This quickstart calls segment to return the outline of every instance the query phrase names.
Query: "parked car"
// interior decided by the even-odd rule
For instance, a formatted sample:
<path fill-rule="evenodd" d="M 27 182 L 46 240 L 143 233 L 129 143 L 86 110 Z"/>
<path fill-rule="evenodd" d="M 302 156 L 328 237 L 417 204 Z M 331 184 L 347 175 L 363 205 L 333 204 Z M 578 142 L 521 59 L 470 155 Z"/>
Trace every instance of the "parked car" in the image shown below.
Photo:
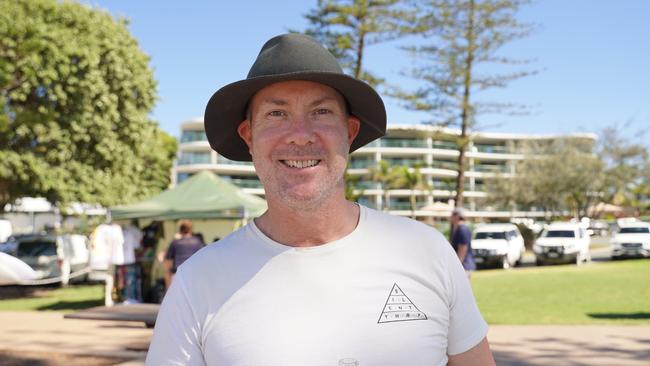
<path fill-rule="evenodd" d="M 580 264 L 592 260 L 589 253 L 590 239 L 582 225 L 578 223 L 551 223 L 533 245 L 533 250 L 536 256 L 536 265 L 542 265 L 552 263 L 569 263 L 573 262 Z"/>
<path fill-rule="evenodd" d="M 0 219 L 0 243 L 5 243 L 12 234 L 12 226 L 10 221 L 4 219 Z"/>
<path fill-rule="evenodd" d="M 62 276 L 62 283 L 67 283 L 67 276 L 71 273 L 80 271 L 88 266 L 89 260 L 89 253 L 86 236 L 80 235 L 63 235 L 33 234 L 17 236 L 13 240 L 13 244 L 15 245 L 14 256 L 26 263 L 37 273 L 38 278 L 50 278 Z M 83 276 L 75 279 L 82 280 L 87 276 Z"/>
<path fill-rule="evenodd" d="M 631 222 L 619 223 L 619 230 L 614 236 L 611 241 L 612 259 L 618 259 L 624 257 L 650 257 L 650 224 L 639 221 L 636 222 Z"/>
<path fill-rule="evenodd" d="M 503 268 L 509 268 L 520 263 L 525 250 L 524 239 L 515 224 L 485 224 L 475 228 L 475 235 L 472 241 L 472 251 L 475 262 L 479 267 L 490 266 L 497 266 Z"/>

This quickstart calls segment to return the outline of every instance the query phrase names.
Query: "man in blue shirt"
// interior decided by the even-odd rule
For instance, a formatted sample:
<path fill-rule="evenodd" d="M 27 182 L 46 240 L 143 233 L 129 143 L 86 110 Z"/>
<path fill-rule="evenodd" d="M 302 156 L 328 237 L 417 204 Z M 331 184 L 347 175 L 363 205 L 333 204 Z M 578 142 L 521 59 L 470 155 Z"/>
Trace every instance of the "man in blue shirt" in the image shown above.
<path fill-rule="evenodd" d="M 465 210 L 460 207 L 455 207 L 452 212 L 451 219 L 453 230 L 451 245 L 456 252 L 465 270 L 469 276 L 474 269 L 477 269 L 473 258 L 471 246 L 471 231 L 465 223 Z"/>

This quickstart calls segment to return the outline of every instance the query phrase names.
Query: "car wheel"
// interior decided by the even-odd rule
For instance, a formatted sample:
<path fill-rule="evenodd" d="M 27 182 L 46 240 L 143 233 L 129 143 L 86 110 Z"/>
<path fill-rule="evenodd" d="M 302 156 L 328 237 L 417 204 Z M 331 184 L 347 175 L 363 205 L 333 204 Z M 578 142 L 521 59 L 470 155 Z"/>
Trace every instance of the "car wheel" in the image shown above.
<path fill-rule="evenodd" d="M 504 269 L 510 269 L 511 267 L 511 265 L 508 259 L 508 256 L 506 255 L 505 254 L 502 258 L 501 263 L 501 267 Z"/>

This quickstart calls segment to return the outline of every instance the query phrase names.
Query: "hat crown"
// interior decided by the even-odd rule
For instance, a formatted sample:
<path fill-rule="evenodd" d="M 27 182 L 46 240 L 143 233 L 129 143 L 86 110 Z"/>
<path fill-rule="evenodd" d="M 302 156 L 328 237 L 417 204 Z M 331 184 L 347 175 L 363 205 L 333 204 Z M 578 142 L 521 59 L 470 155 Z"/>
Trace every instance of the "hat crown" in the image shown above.
<path fill-rule="evenodd" d="M 328 72 L 342 74 L 343 72 L 335 57 L 326 49 L 309 36 L 298 34 L 284 34 L 273 38 L 266 42 L 258 55 L 247 76 L 248 79 L 257 77 L 284 74 L 307 72 Z"/>

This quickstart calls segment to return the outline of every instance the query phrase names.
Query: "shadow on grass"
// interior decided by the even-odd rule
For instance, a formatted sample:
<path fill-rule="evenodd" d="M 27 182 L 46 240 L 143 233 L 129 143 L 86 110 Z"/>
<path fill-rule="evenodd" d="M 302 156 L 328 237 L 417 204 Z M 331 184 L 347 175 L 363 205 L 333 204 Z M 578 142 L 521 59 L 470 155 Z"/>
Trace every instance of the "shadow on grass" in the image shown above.
<path fill-rule="evenodd" d="M 587 315 L 592 318 L 599 319 L 612 319 L 610 320 L 622 319 L 635 320 L 650 319 L 650 312 L 638 312 L 636 313 L 588 313 Z"/>
<path fill-rule="evenodd" d="M 59 301 L 55 303 L 41 306 L 36 309 L 38 310 L 51 310 L 56 311 L 75 310 L 79 310 L 99 306 L 103 305 L 105 303 L 101 298 L 96 300 L 91 300 L 69 301 Z"/>
<path fill-rule="evenodd" d="M 7 300 L 20 298 L 24 298 L 35 297 L 37 292 L 38 288 L 33 287 L 17 286 L 0 286 L 0 300 Z"/>

